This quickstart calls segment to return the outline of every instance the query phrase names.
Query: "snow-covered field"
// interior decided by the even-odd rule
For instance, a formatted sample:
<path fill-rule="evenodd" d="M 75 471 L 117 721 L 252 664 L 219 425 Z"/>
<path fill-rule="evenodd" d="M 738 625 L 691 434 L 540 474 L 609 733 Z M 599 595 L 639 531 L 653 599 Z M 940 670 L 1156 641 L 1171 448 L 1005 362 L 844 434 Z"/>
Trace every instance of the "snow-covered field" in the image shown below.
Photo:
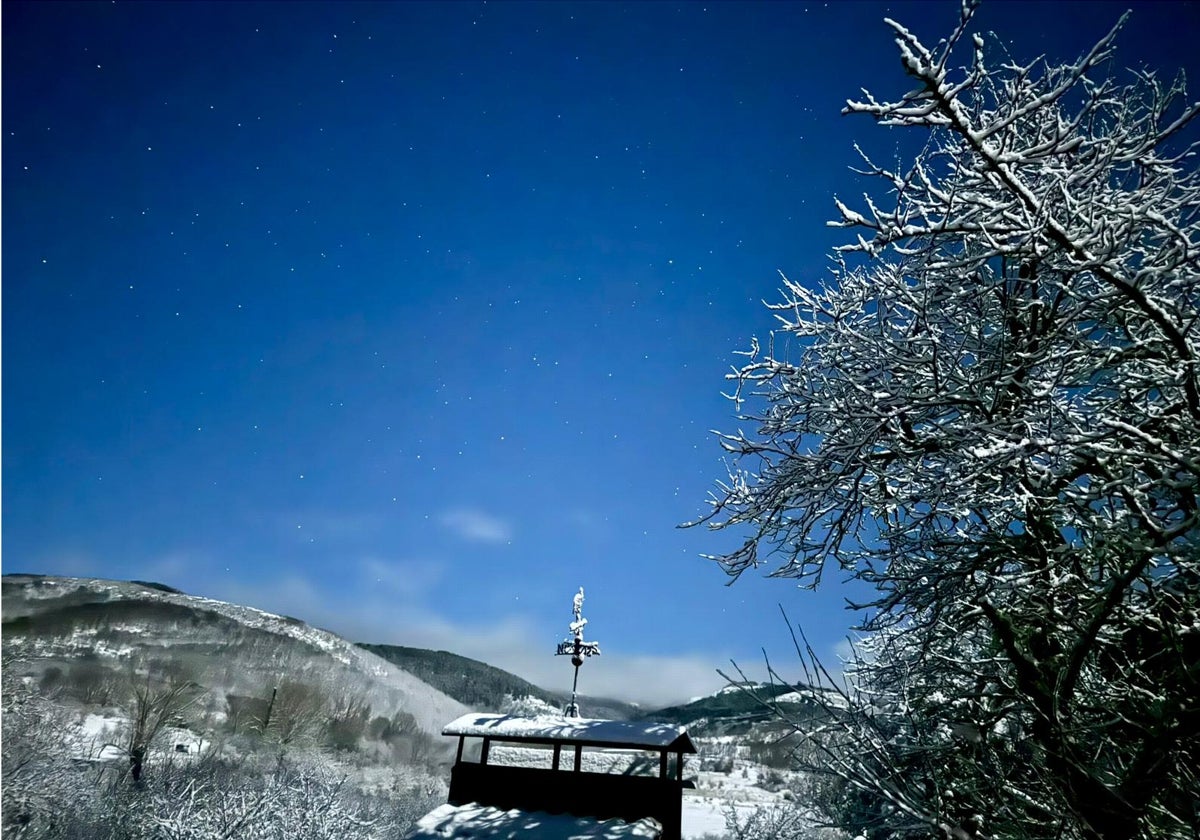
<path fill-rule="evenodd" d="M 77 760 L 102 762 L 123 760 L 127 756 L 122 746 L 128 727 L 128 720 L 122 716 L 92 712 L 84 715 L 77 728 L 66 733 L 65 746 L 69 756 Z M 190 730 L 167 726 L 155 741 L 154 752 L 160 754 L 168 754 L 180 760 L 194 759 L 212 747 L 210 742 Z"/>
<path fill-rule="evenodd" d="M 699 838 L 707 834 L 726 835 L 726 813 L 731 807 L 742 816 L 757 808 L 788 802 L 783 791 L 771 792 L 762 787 L 765 767 L 751 762 L 736 761 L 730 773 L 707 771 L 685 774 L 695 777 L 696 789 L 684 792 L 682 820 L 682 833 L 684 838 Z"/>
<path fill-rule="evenodd" d="M 658 825 L 652 820 L 641 820 L 630 823 L 615 819 L 603 820 L 576 817 L 566 814 L 548 814 L 541 812 L 506 811 L 492 807 L 471 803 L 463 806 L 443 805 L 427 814 L 416 824 L 409 840 L 436 840 L 440 838 L 490 838 L 521 837 L 530 840 L 618 840 L 643 838 L 649 840 L 657 835 Z"/>
<path fill-rule="evenodd" d="M 116 761 L 124 757 L 124 753 L 118 745 L 121 738 L 121 732 L 127 722 L 124 718 L 93 713 L 87 713 L 77 732 L 72 733 L 66 745 L 68 753 L 74 759 L 97 761 Z"/>

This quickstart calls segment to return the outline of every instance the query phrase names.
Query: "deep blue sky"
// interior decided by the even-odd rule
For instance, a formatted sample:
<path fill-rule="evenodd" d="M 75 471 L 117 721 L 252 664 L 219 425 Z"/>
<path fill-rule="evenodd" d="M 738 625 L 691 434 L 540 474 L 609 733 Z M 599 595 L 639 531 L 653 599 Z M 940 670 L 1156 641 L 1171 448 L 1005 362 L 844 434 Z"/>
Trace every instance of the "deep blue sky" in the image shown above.
<path fill-rule="evenodd" d="M 675 527 L 702 514 L 707 493 L 725 471 L 710 429 L 736 426 L 721 390 L 734 353 L 773 326 L 762 300 L 777 300 L 777 271 L 815 282 L 844 232 L 826 230 L 834 192 L 851 201 L 863 188 L 851 173 L 854 140 L 888 155 L 905 139 L 838 111 L 862 86 L 889 97 L 908 89 L 882 17 L 893 15 L 931 43 L 955 24 L 957 3 L 35 3 L 3 4 L 3 552 L 4 570 L 160 580 L 188 591 L 293 614 L 360 640 L 443 647 L 511 668 L 551 688 L 570 687 L 570 665 L 551 656 L 569 621 L 572 592 L 585 585 L 589 632 L 605 653 L 584 668 L 582 688 L 661 702 L 715 688 L 730 656 L 757 667 L 764 645 L 786 674 L 795 671 L 780 602 L 828 654 L 852 625 L 834 578 L 815 596 L 784 582 L 745 578 L 730 589 L 719 569 L 698 555 L 730 546 L 733 536 Z M 1121 3 L 991 3 L 978 16 L 1021 56 L 1075 56 L 1116 22 Z M 1200 17 L 1195 3 L 1141 3 L 1119 42 L 1121 64 L 1195 69 Z"/>

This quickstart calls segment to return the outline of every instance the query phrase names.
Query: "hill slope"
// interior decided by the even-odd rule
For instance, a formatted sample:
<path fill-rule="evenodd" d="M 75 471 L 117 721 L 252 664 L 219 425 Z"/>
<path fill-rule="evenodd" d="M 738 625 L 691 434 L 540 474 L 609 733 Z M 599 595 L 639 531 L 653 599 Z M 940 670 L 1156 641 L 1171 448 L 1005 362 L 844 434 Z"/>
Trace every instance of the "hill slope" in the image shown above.
<path fill-rule="evenodd" d="M 409 672 L 329 632 L 309 626 L 298 619 L 270 614 L 256 609 L 188 595 L 160 584 L 24 575 L 5 575 L 2 580 L 4 654 L 46 668 L 69 666 L 82 660 L 117 674 L 132 668 L 132 663 L 169 665 L 207 689 L 214 704 L 230 693 L 261 696 L 288 679 L 365 700 L 376 715 L 391 716 L 400 711 L 412 716 L 421 730 L 437 735 L 445 723 L 470 710 Z"/>
<path fill-rule="evenodd" d="M 789 730 L 792 724 L 823 721 L 829 717 L 825 707 L 838 708 L 839 698 L 835 693 L 806 686 L 748 683 L 741 685 L 730 685 L 712 694 L 681 705 L 651 711 L 641 717 L 646 720 L 667 722 L 688 727 L 693 737 L 717 737 L 736 735 L 748 740 L 766 739 L 779 732 Z M 790 723 L 781 719 L 781 713 Z"/>
<path fill-rule="evenodd" d="M 562 694 L 543 689 L 511 673 L 474 659 L 447 652 L 402 646 L 359 643 L 361 647 L 415 675 L 458 701 L 474 708 L 495 710 L 506 695 L 516 698 L 531 696 L 559 709 L 565 706 L 568 698 Z M 636 705 L 605 698 L 579 697 L 586 716 L 615 719 L 629 719 L 641 713 Z"/>

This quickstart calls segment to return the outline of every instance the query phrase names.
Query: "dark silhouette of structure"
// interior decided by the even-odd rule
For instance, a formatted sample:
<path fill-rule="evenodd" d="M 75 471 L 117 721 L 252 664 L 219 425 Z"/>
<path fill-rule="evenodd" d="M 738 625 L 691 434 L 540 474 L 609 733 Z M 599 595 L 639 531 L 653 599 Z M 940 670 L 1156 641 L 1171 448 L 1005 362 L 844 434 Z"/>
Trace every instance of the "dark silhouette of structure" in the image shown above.
<path fill-rule="evenodd" d="M 458 736 L 459 742 L 450 785 L 449 802 L 452 806 L 473 803 L 499 808 L 562 813 L 601 820 L 617 818 L 630 822 L 649 817 L 659 821 L 662 840 L 680 840 L 681 830 L 682 792 L 695 784 L 683 778 L 684 755 L 697 752 L 685 728 L 667 724 L 551 717 L 522 718 L 495 714 L 467 714 L 444 727 L 443 735 Z M 493 743 L 533 747 L 550 753 L 550 768 L 489 763 Z M 601 758 L 629 759 L 620 773 L 585 771 L 585 749 L 588 755 L 606 753 Z M 468 758 L 467 739 L 482 739 L 477 761 Z M 657 762 L 650 760 L 646 753 L 657 753 Z"/>

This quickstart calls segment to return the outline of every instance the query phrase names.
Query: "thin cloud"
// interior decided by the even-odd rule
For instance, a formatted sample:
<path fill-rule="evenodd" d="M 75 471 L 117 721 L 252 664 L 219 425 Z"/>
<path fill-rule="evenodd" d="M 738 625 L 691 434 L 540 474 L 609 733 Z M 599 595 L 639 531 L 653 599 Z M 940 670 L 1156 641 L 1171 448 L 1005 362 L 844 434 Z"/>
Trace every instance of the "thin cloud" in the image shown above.
<path fill-rule="evenodd" d="M 472 508 L 457 508 L 445 512 L 440 518 L 441 525 L 454 533 L 463 540 L 474 542 L 497 544 L 510 542 L 513 537 L 513 527 L 508 521 L 480 510 Z"/>
<path fill-rule="evenodd" d="M 566 512 L 565 517 L 566 522 L 573 528 L 590 533 L 594 537 L 608 535 L 610 530 L 607 516 L 602 511 L 582 508 L 575 508 Z"/>
<path fill-rule="evenodd" d="M 568 658 L 554 656 L 558 637 L 543 637 L 526 618 L 513 616 L 481 626 L 468 626 L 451 622 L 441 616 L 427 612 L 423 616 L 407 615 L 398 624 L 394 615 L 370 630 L 381 641 L 449 651 L 485 662 L 508 671 L 544 689 L 569 693 L 574 671 Z M 716 672 L 719 662 L 700 655 L 626 655 L 608 648 L 600 657 L 589 658 L 581 669 L 579 687 L 581 694 L 635 702 L 653 708 L 685 702 L 695 697 L 712 693 L 726 684 Z"/>
<path fill-rule="evenodd" d="M 360 563 L 360 569 L 363 581 L 368 587 L 382 587 L 393 593 L 407 597 L 415 597 L 426 593 L 442 579 L 444 570 L 440 564 L 426 561 L 404 561 L 386 560 L 375 557 L 366 557 Z"/>
<path fill-rule="evenodd" d="M 412 646 L 453 652 L 502 668 L 545 689 L 569 693 L 574 673 L 568 658 L 554 656 L 558 636 L 542 633 L 526 616 L 512 615 L 483 624 L 451 621 L 434 606 L 417 598 L 404 598 L 400 609 L 391 592 L 373 591 L 368 587 L 356 594 L 335 596 L 298 574 L 253 587 L 238 583 L 222 585 L 204 594 L 281 614 L 291 615 L 354 641 Z M 588 659 L 581 671 L 579 688 L 582 694 L 636 702 L 652 709 L 681 702 L 716 691 L 726 683 L 715 672 L 721 662 L 696 654 L 666 655 L 631 655 L 607 648 L 601 656 Z"/>
<path fill-rule="evenodd" d="M 37 558 L 35 562 L 27 564 L 11 562 L 4 567 L 4 574 L 32 573 L 36 569 L 38 574 L 56 575 L 86 578 L 97 576 L 105 566 L 99 559 L 89 554 L 80 552 L 55 553 L 54 554 Z"/>
<path fill-rule="evenodd" d="M 140 575 L 141 579 L 160 582 L 169 585 L 178 585 L 173 583 L 184 578 L 197 569 L 207 565 L 206 559 L 182 552 L 173 552 L 143 566 Z"/>

